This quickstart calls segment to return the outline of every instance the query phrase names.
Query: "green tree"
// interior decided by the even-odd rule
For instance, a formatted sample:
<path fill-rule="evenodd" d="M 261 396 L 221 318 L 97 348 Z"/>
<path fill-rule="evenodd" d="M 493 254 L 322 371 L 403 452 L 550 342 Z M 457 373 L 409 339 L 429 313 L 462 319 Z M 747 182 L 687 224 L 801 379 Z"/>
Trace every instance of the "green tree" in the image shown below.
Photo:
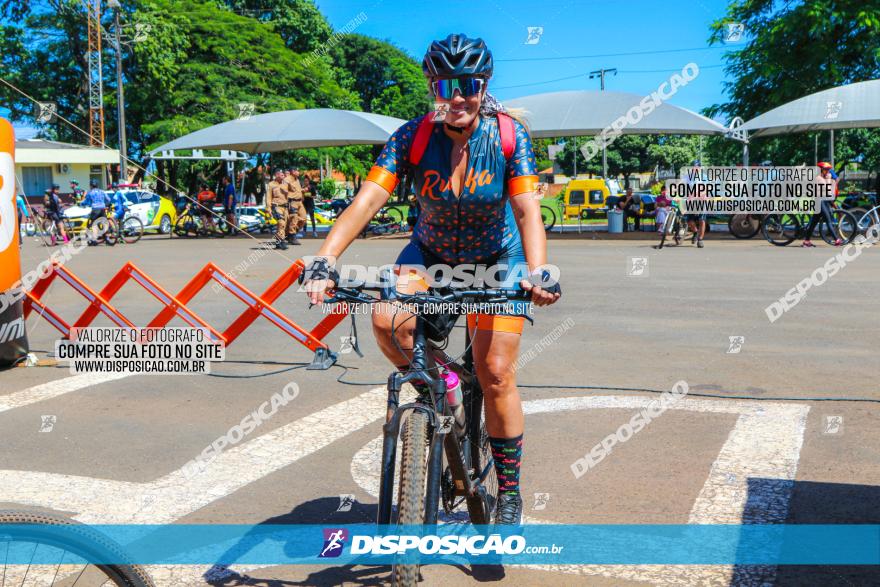
<path fill-rule="evenodd" d="M 748 39 L 744 46 L 728 53 L 726 71 L 734 79 L 724 84 L 729 100 L 706 109 L 708 115 L 724 114 L 730 117 L 739 116 L 747 120 L 782 104 L 824 89 L 880 77 L 880 2 L 876 0 L 813 0 L 781 3 L 770 0 L 734 0 L 728 7 L 727 14 L 712 25 L 710 43 L 721 43 L 728 23 L 743 23 Z M 814 163 L 814 135 L 804 134 L 754 140 L 750 147 L 752 161 L 768 160 L 778 165 L 805 162 Z"/>

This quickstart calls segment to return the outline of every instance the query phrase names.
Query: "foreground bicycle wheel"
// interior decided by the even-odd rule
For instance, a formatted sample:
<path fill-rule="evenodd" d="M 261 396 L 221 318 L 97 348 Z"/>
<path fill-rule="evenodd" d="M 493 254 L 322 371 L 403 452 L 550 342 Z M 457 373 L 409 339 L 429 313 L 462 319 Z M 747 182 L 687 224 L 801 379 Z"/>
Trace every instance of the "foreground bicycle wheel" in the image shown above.
<path fill-rule="evenodd" d="M 762 222 L 761 227 L 762 233 L 765 239 L 772 244 L 778 246 L 786 246 L 795 240 L 801 234 L 801 224 L 796 216 L 788 214 L 775 214 L 766 216 Z"/>
<path fill-rule="evenodd" d="M 76 586 L 91 587 L 114 585 L 121 587 L 153 587 L 153 582 L 142 568 L 136 565 L 104 564 L 91 564 L 90 561 L 113 560 L 129 560 L 122 549 L 105 536 L 87 526 L 58 515 L 24 511 L 0 511 L 0 574 L 4 585 Z M 59 561 L 55 564 L 9 564 L 10 558 L 20 556 L 32 561 L 39 551 L 40 560 L 49 558 Z M 57 530 L 58 525 L 68 527 L 62 540 Z M 15 530 L 3 528 L 15 525 Z"/>
<path fill-rule="evenodd" d="M 398 495 L 398 525 L 414 527 L 424 525 L 427 469 L 427 452 L 429 436 L 428 416 L 420 410 L 411 410 L 403 426 L 400 471 L 400 479 Z M 392 567 L 392 585 L 396 587 L 411 587 L 417 585 L 419 576 L 419 566 L 417 550 L 397 558 Z"/>
<path fill-rule="evenodd" d="M 675 212 L 669 212 L 665 218 L 660 242 L 657 248 L 662 249 L 668 236 L 676 232 L 676 244 L 678 244 L 676 221 L 679 215 Z"/>

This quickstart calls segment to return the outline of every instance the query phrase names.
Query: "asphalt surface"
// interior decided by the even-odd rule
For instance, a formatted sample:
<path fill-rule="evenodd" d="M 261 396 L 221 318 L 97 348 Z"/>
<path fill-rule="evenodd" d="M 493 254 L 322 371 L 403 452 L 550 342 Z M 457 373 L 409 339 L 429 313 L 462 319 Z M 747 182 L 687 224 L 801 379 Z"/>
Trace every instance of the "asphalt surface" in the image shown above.
<path fill-rule="evenodd" d="M 876 353 L 879 251 L 867 250 L 771 324 L 764 309 L 839 251 L 829 246 L 776 248 L 760 240 L 709 239 L 702 250 L 688 244 L 656 251 L 651 240 L 609 240 L 591 236 L 550 240 L 550 260 L 561 267 L 564 296 L 553 308 L 537 309 L 535 325 L 525 327 L 521 350 L 535 349 L 535 356 L 517 371 L 527 415 L 522 479 L 527 521 L 534 523 L 880 523 L 880 430 L 877 426 L 880 365 Z M 213 376 L 74 377 L 48 357 L 59 334 L 44 320 L 34 314 L 26 322 L 31 345 L 42 365 L 0 373 L 0 507 L 33 507 L 63 512 L 87 523 L 357 523 L 375 520 L 376 448 L 384 402 L 380 387 L 389 371 L 362 316 L 358 322 L 363 358 L 347 352 L 330 371 L 304 371 L 312 354 L 265 319 L 260 319 L 226 350 L 226 362 L 213 365 Z M 877 568 L 837 567 L 799 568 L 608 566 L 487 569 L 436 565 L 422 568 L 425 584 L 583 585 L 780 584 L 862 585 L 880 582 Z M 69 269 L 97 291 L 129 260 L 173 293 L 211 260 L 254 292 L 262 292 L 296 257 L 316 253 L 320 240 L 307 239 L 284 254 L 262 251 L 261 241 L 245 239 L 190 240 L 147 237 L 133 246 L 90 247 L 66 263 Z M 150 572 L 160 585 L 385 585 L 388 567 L 324 567 L 316 565 L 256 568 L 152 567 Z M 299 396 L 194 479 L 180 476 L 181 467 L 291 381 L 300 388 Z M 683 380 L 690 394 L 578 479 L 569 467 L 657 395 Z M 208 286 L 188 306 L 218 329 L 226 328 L 245 307 L 230 294 Z M 111 302 L 136 325 L 146 325 L 162 306 L 137 285 L 128 283 Z M 370 265 L 390 263 L 405 242 L 399 239 L 357 240 L 342 261 Z M 45 297 L 51 308 L 72 323 L 87 304 L 73 289 L 56 280 Z M 291 289 L 273 306 L 307 329 L 318 323 L 321 313 Z M 33 268 L 52 251 L 32 238 L 22 247 L 23 269 Z M 325 339 L 337 350 L 350 328 L 345 321 Z M 355 495 L 350 512 L 336 512 L 343 494 Z M 633 276 L 633 258 L 648 259 L 642 274 Z M 838 401 L 864 397 L 875 402 Z M 101 316 L 92 325 L 111 325 Z M 453 347 L 462 347 L 459 329 Z"/>

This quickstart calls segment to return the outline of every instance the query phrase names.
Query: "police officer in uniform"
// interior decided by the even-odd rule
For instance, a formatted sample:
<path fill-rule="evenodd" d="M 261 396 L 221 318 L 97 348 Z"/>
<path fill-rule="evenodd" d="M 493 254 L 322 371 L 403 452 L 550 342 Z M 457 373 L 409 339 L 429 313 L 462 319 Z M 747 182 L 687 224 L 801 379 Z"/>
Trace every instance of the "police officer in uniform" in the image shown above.
<path fill-rule="evenodd" d="M 287 243 L 285 242 L 286 230 L 288 222 L 288 191 L 287 184 L 284 180 L 284 176 L 282 171 L 279 169 L 275 171 L 274 180 L 269 183 L 267 189 L 267 206 L 270 212 L 277 222 L 275 238 L 275 248 L 284 250 L 287 249 Z"/>
<path fill-rule="evenodd" d="M 286 179 L 288 204 L 287 240 L 290 244 L 297 245 L 301 244 L 296 235 L 305 225 L 307 216 L 306 213 L 302 188 L 299 180 L 300 174 L 299 169 L 293 169 L 290 174 Z"/>

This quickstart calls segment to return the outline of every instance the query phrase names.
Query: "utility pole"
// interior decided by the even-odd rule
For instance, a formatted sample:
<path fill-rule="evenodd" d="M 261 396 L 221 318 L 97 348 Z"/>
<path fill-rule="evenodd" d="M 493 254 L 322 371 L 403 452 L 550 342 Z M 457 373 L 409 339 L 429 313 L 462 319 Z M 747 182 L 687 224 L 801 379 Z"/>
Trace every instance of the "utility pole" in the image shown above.
<path fill-rule="evenodd" d="M 617 68 L 601 68 L 601 69 L 590 72 L 589 79 L 600 78 L 600 87 L 601 91 L 605 91 L 605 77 L 606 73 L 612 73 L 617 76 Z M 603 179 L 607 179 L 607 161 L 606 148 L 603 140 L 602 153 Z"/>
<path fill-rule="evenodd" d="M 119 183 L 127 183 L 127 154 L 126 141 L 125 118 L 124 92 L 122 70 L 122 48 L 121 39 L 120 16 L 121 6 L 118 0 L 108 0 L 108 6 L 114 9 L 115 15 L 115 40 L 116 62 L 117 84 L 117 106 L 118 138 L 120 156 L 119 179 Z"/>

